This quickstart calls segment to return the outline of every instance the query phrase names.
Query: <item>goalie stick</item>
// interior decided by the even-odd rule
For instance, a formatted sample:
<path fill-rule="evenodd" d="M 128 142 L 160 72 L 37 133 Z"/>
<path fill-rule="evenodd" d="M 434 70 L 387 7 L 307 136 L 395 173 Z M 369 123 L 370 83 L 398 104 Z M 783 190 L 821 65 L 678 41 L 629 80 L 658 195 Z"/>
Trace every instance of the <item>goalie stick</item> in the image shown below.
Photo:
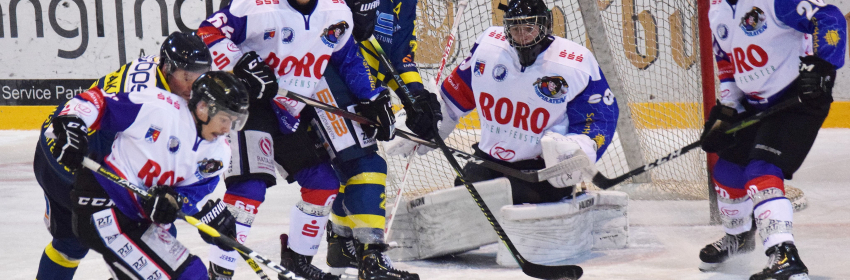
<path fill-rule="evenodd" d="M 300 277 L 273 261 L 259 254 L 233 239 L 222 235 L 215 229 L 205 224 L 194 217 L 179 211 L 177 214 L 178 218 L 183 220 L 197 228 L 202 232 L 223 243 L 231 247 L 244 257 L 249 257 L 257 260 L 264 265 L 278 273 L 283 279 L 298 280 L 304 280 L 304 278 Z M 99 174 L 122 187 L 139 195 L 145 198 L 149 198 L 150 194 L 145 190 L 124 179 L 104 168 L 100 164 L 89 158 L 84 158 L 83 165 L 87 168 Z M 254 263 L 248 262 L 259 276 L 262 270 Z M 258 268 L 260 272 L 257 272 Z"/>
<path fill-rule="evenodd" d="M 461 167 L 455 158 L 453 153 L 443 140 L 439 135 L 434 138 L 438 146 L 472 197 L 495 231 L 502 242 L 508 249 L 524 273 L 529 276 L 542 279 L 579 279 L 583 273 L 582 267 L 574 265 L 548 266 L 531 263 L 520 254 L 497 220 L 473 185 L 465 180 L 465 176 Z M 399 86 L 402 96 L 399 96 L 404 106 L 409 106 L 416 111 L 421 112 L 419 108 L 413 105 L 413 101 L 410 91 L 404 84 L 398 73 L 389 62 L 385 53 L 374 37 L 369 40 L 378 53 L 381 63 L 385 65 L 393 78 Z M 434 131 L 439 131 L 438 123 L 434 121 L 433 125 Z"/>
<path fill-rule="evenodd" d="M 452 155 L 501 173 L 528 182 L 541 182 L 568 172 L 571 172 L 579 169 L 592 167 L 589 158 L 583 152 L 579 151 L 571 158 L 561 162 L 556 165 L 539 170 L 518 170 L 475 155 L 450 147 L 446 147 L 451 151 Z M 306 104 L 316 108 L 351 120 L 360 123 L 369 125 L 375 123 L 367 118 L 362 116 L 317 100 L 280 88 L 277 95 L 286 97 Z M 401 130 L 396 130 L 396 135 L 414 142 L 433 148 L 438 148 L 438 144 L 421 138 L 412 133 Z M 585 171 L 589 174 L 595 174 L 595 168 L 594 171 Z"/>
<path fill-rule="evenodd" d="M 641 167 L 632 170 L 627 173 L 614 178 L 608 178 L 600 173 L 596 173 L 591 181 L 601 189 L 608 189 L 632 177 L 643 173 L 655 168 L 676 158 L 692 150 L 701 146 L 701 140 L 696 141 Z M 787 100 L 758 113 L 737 123 L 731 128 L 724 132 L 726 134 L 731 134 L 757 123 L 769 116 L 777 112 L 782 111 L 788 108 L 803 103 L 799 96 L 796 98 Z"/>

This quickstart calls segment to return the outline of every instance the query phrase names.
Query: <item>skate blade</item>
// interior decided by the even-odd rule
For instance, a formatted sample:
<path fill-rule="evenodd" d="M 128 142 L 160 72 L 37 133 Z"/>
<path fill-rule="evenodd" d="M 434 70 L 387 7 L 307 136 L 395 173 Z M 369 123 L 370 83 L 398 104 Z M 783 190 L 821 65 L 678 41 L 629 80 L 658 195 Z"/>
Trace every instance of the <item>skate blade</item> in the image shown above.
<path fill-rule="evenodd" d="M 807 273 L 803 273 L 799 274 L 796 274 L 789 277 L 789 280 L 810 280 Z"/>
<path fill-rule="evenodd" d="M 702 262 L 699 266 L 699 270 L 702 272 L 711 272 L 715 271 L 720 267 L 722 263 L 708 263 Z"/>
<path fill-rule="evenodd" d="M 336 276 L 340 277 L 340 279 L 357 279 L 358 277 L 358 272 L 356 268 L 344 267 L 332 267 L 329 269 L 329 273 Z"/>

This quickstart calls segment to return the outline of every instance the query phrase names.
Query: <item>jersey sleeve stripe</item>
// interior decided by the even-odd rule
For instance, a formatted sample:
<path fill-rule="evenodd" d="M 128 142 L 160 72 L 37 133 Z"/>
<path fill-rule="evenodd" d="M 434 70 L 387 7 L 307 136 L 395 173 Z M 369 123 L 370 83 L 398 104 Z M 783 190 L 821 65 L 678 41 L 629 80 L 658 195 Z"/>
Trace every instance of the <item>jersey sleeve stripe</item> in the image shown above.
<path fill-rule="evenodd" d="M 460 71 L 458 66 L 442 84 L 442 90 L 447 98 L 458 108 L 465 112 L 467 112 L 475 108 L 474 95 L 470 86 L 471 74 L 470 68 Z"/>

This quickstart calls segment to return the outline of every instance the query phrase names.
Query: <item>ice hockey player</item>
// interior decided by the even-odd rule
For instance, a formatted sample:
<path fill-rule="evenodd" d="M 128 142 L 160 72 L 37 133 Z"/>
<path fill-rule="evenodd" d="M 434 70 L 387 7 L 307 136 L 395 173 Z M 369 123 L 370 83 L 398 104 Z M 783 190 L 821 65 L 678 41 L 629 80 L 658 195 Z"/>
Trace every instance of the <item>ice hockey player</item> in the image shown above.
<path fill-rule="evenodd" d="M 36 279 L 45 280 L 67 280 L 72 279 L 80 260 L 89 252 L 73 235 L 71 227 L 71 216 L 72 202 L 69 197 L 73 182 L 73 172 L 56 161 L 51 154 L 56 148 L 54 139 L 45 137 L 43 132 L 49 127 L 52 119 L 58 116 L 65 104 L 58 106 L 54 113 L 44 123 L 35 154 L 33 168 L 38 182 L 45 194 L 47 209 L 45 213 L 45 221 L 53 239 L 47 246 L 42 254 Z M 209 70 L 212 61 L 208 49 L 198 37 L 175 31 L 165 39 L 161 47 L 159 57 L 153 56 L 142 57 L 123 66 L 118 70 L 98 79 L 92 86 L 107 94 L 116 94 L 120 92 L 136 92 L 148 88 L 158 88 L 170 91 L 186 99 L 191 95 L 191 85 L 201 74 Z M 110 152 L 115 133 L 91 130 L 88 139 L 88 150 L 93 158 L 100 160 Z M 85 203 L 103 206 L 110 204 L 109 201 L 89 201 Z"/>
<path fill-rule="evenodd" d="M 73 231 L 81 243 L 102 255 L 115 279 L 208 279 L 202 260 L 188 252 L 169 231 L 180 210 L 187 209 L 212 192 L 229 163 L 230 150 L 224 136 L 232 129 L 239 130 L 247 118 L 248 94 L 241 81 L 231 74 L 223 72 L 207 72 L 199 77 L 192 86 L 192 97 L 188 102 L 173 93 L 153 87 L 138 92 L 106 94 L 99 88 L 92 88 L 69 101 L 61 113 L 52 122 L 53 133 L 56 137 L 56 149 L 52 152 L 57 161 L 76 173 L 71 200 L 79 203 L 73 204 Z M 104 167 L 131 183 L 146 189 L 151 196 L 145 199 L 125 189 L 116 183 L 89 170 L 79 170 L 87 153 L 88 127 L 104 131 L 118 132 L 111 152 L 104 160 Z M 235 235 L 235 221 L 222 202 L 210 202 L 195 216 L 209 220 L 208 224 L 226 235 Z M 215 242 L 210 237 L 200 234 L 208 242 Z M 109 201 L 107 205 L 95 203 L 99 201 Z"/>
<path fill-rule="evenodd" d="M 610 142 L 615 131 L 618 114 L 616 101 L 592 53 L 584 47 L 566 39 L 551 35 L 551 13 L 542 0 L 510 0 L 505 8 L 504 27 L 490 27 L 480 35 L 467 58 L 443 81 L 441 89 L 444 113 L 439 135 L 447 138 L 461 117 L 478 108 L 481 125 L 481 141 L 473 146 L 476 155 L 519 169 L 541 169 L 567 159 L 581 149 L 589 158 L 591 163 L 601 156 Z M 509 177 L 514 204 L 556 202 L 571 195 L 572 187 L 585 177 L 582 171 L 577 170 L 539 183 L 530 183 Z M 468 164 L 463 168 L 469 182 L 481 181 L 506 176 L 473 164 Z M 386 145 L 388 154 L 406 154 L 414 146 L 412 142 L 397 138 Z M 420 146 L 418 153 L 423 154 L 431 150 Z"/>
<path fill-rule="evenodd" d="M 754 0 L 712 1 L 709 17 L 721 89 L 720 102 L 712 108 L 702 136 L 702 147 L 705 151 L 718 153 L 719 159 L 714 168 L 713 177 L 725 236 L 701 250 L 699 256 L 703 263 L 701 270 L 711 270 L 732 256 L 754 250 L 757 230 L 769 260 L 767 267 L 749 278 L 753 280 L 768 279 L 808 279 L 808 270 L 799 257 L 792 233 L 793 213 L 791 202 L 785 197 L 784 180 L 791 179 L 806 157 L 830 108 L 836 69 L 843 67 L 846 48 L 846 22 L 839 9 L 819 0 L 764 1 Z M 731 135 L 723 133 L 741 119 L 795 98 L 803 104 L 780 111 L 757 124 Z"/>
<path fill-rule="evenodd" d="M 327 239 L 328 243 L 327 263 L 333 274 L 340 275 L 348 268 L 358 268 L 359 277 L 363 279 L 418 279 L 418 275 L 393 268 L 390 258 L 385 253 L 388 248 L 384 241 L 385 211 L 386 161 L 377 154 L 376 141 L 360 141 L 361 137 L 357 137 L 358 124 L 343 119 L 348 132 L 338 135 L 331 119 L 336 117 L 325 113 L 318 113 L 319 131 L 327 141 L 326 146 L 332 155 L 334 166 L 342 175 L 343 186 L 333 204 Z M 352 10 L 355 22 L 354 29 L 355 39 L 361 41 L 361 53 L 365 58 L 375 79 L 399 93 L 399 86 L 381 63 L 377 52 L 369 42 L 363 41 L 373 34 L 404 83 L 414 97 L 415 106 L 422 107 L 422 114 L 405 107 L 407 126 L 423 138 L 430 139 L 436 134 L 432 129 L 433 123 L 441 120 L 439 102 L 435 94 L 425 90 L 422 80 L 414 61 L 417 44 L 415 33 L 415 24 L 417 0 L 405 0 L 399 1 L 381 0 L 353 2 Z M 354 94 L 344 86 L 335 68 L 331 66 L 326 71 L 324 77 L 335 103 L 342 108 L 355 104 Z M 359 16 L 357 6 L 378 9 L 370 11 L 371 17 Z M 423 102 L 433 105 L 422 106 Z"/>
<path fill-rule="evenodd" d="M 317 92 L 327 66 L 335 67 L 348 89 L 353 93 L 358 112 L 378 122 L 379 126 L 358 128 L 357 139 L 386 140 L 394 136 L 393 117 L 389 104 L 389 92 L 383 87 L 376 87 L 353 36 L 363 36 L 353 29 L 352 13 L 346 3 L 354 5 L 355 1 L 309 0 L 273 1 L 259 5 L 254 1 L 237 0 L 201 23 L 198 32 L 212 51 L 215 63 L 213 68 L 227 70 L 235 67 L 230 63 L 242 55 L 243 50 L 251 50 L 257 53 L 256 61 L 263 61 L 272 77 L 265 95 L 251 102 L 251 114 L 245 129 L 232 137 L 235 143 L 233 157 L 234 166 L 225 181 L 228 189 L 224 199 L 236 212 L 239 241 L 244 242 L 258 208 L 265 198 L 265 189 L 275 184 L 274 162 L 278 163 L 288 181 L 298 182 L 302 189 L 302 198 L 291 211 L 289 236 L 285 237 L 286 248 L 282 251 L 282 264 L 300 276 L 310 279 L 337 279 L 309 263 L 317 252 L 331 209 L 331 204 L 340 188 L 340 182 L 330 164 L 327 152 L 320 144 L 310 122 L 315 118 L 315 110 L 303 110 L 305 105 L 280 97 L 275 97 L 278 86 L 290 92 L 308 96 L 328 97 L 328 93 Z M 239 259 L 235 254 L 211 250 L 211 273 L 220 279 L 228 279 L 235 267 L 235 262 L 223 261 Z M 376 199 L 381 200 L 380 193 L 369 193 Z M 374 180 L 373 176 L 363 176 L 363 180 Z"/>

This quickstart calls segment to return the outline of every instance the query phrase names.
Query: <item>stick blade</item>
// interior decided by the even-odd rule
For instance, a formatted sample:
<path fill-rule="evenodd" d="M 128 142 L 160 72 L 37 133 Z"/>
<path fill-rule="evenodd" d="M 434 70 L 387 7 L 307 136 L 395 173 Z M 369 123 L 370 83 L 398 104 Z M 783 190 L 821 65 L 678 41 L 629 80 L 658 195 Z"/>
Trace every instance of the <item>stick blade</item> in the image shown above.
<path fill-rule="evenodd" d="M 604 175 L 600 173 L 596 173 L 592 179 L 592 183 L 598 187 L 604 190 L 612 187 L 617 184 L 616 180 L 609 179 L 604 176 Z"/>
<path fill-rule="evenodd" d="M 582 276 L 584 270 L 580 267 L 575 265 L 551 266 L 546 266 L 527 262 L 522 265 L 522 271 L 528 276 L 541 279 L 562 279 L 564 280 L 569 279 L 573 280 L 578 279 Z"/>

